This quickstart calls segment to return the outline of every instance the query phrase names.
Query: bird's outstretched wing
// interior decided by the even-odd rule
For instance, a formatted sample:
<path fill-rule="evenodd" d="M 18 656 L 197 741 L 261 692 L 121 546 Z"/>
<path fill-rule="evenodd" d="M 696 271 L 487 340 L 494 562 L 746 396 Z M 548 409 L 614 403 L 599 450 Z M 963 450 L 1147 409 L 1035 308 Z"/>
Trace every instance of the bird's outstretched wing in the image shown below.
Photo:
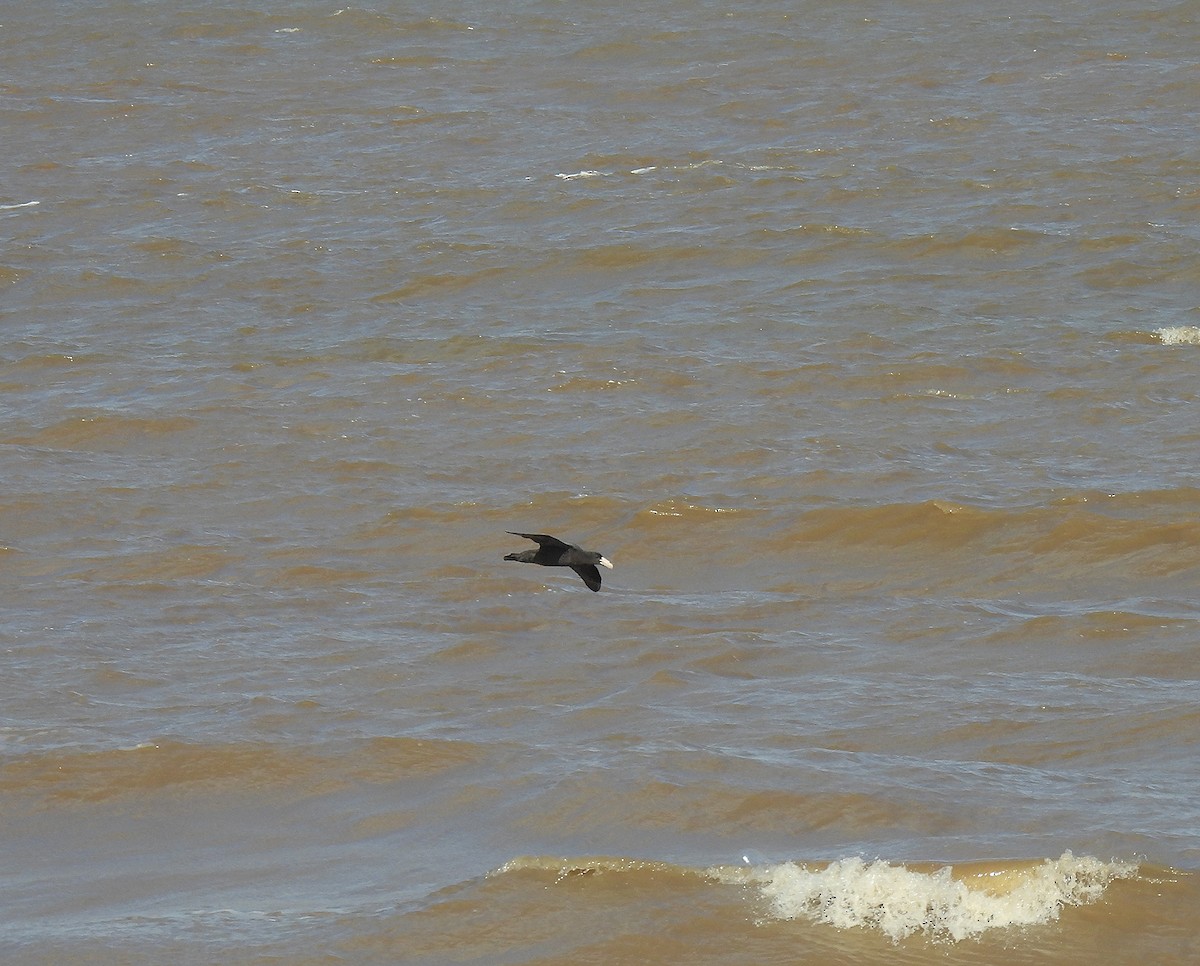
<path fill-rule="evenodd" d="M 537 543 L 544 549 L 557 550 L 564 551 L 570 549 L 570 545 L 552 536 L 544 534 L 533 534 L 508 531 L 508 533 L 528 539 Z"/>
<path fill-rule="evenodd" d="M 575 571 L 583 580 L 587 587 L 594 592 L 598 592 L 601 587 L 601 577 L 599 571 L 596 566 L 590 565 L 574 565 L 570 568 Z"/>

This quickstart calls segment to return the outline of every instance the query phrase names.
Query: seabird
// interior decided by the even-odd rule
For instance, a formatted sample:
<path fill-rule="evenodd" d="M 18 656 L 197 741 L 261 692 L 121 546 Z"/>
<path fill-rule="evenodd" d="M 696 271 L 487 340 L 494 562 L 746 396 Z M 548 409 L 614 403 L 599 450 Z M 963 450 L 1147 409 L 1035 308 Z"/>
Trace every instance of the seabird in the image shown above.
<path fill-rule="evenodd" d="M 552 536 L 541 534 L 520 533 L 509 531 L 507 532 L 538 543 L 538 549 L 505 555 L 504 560 L 551 566 L 568 566 L 576 572 L 594 593 L 601 589 L 601 577 L 596 565 L 612 570 L 613 564 L 598 552 L 581 550 L 578 546 L 568 544 Z"/>

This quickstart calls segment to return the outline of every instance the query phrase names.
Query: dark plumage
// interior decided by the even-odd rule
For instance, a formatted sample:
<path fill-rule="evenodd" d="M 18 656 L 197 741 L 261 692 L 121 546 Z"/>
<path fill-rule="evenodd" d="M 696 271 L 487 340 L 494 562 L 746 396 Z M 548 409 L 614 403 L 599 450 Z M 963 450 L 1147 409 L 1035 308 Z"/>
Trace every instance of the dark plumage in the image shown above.
<path fill-rule="evenodd" d="M 539 545 L 538 549 L 505 555 L 505 560 L 549 566 L 568 566 L 576 572 L 594 593 L 601 589 L 601 577 L 596 565 L 612 569 L 612 563 L 598 552 L 586 551 L 545 534 L 520 533 L 509 531 L 509 533 L 534 541 Z"/>

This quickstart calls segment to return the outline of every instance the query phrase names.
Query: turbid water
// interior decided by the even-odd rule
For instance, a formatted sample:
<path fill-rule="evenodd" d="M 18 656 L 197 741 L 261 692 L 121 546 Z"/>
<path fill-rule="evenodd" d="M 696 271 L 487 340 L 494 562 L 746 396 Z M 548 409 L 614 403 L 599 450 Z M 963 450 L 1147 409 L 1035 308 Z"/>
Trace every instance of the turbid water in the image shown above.
<path fill-rule="evenodd" d="M 1197 21 L 1191 4 L 654 4 L 377 5 L 102 2 L 11 5 L 1 14 L 0 491 L 0 810 L 0 950 L 6 963 L 683 963 L 1192 964 L 1200 961 L 1200 779 L 1198 394 L 1200 358 Z M 598 595 L 565 569 L 512 566 L 509 531 L 552 534 L 611 559 Z"/>

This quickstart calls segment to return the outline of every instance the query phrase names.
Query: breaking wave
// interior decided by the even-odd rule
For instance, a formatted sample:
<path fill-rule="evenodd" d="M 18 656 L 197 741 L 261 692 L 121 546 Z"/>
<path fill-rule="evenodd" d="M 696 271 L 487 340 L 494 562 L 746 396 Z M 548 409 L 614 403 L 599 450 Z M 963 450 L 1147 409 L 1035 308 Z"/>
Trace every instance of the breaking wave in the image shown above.
<path fill-rule="evenodd" d="M 919 868 L 856 857 L 841 859 L 819 868 L 790 862 L 751 870 L 748 878 L 769 902 L 772 916 L 789 920 L 802 918 L 842 928 L 864 927 L 880 930 L 895 942 L 917 933 L 937 941 L 958 941 L 974 938 L 992 929 L 1040 924 L 1056 920 L 1062 908 L 1096 902 L 1114 879 L 1132 877 L 1137 871 L 1137 865 L 1074 856 L 1068 851 L 1058 858 L 1038 862 L 972 863 L 957 867 Z"/>
<path fill-rule="evenodd" d="M 670 883 L 699 879 L 722 885 L 746 887 L 751 895 L 767 903 L 763 920 L 805 920 L 842 929 L 874 929 L 896 942 L 917 934 L 936 942 L 957 942 L 974 939 L 992 930 L 1041 924 L 1056 920 L 1065 907 L 1097 903 L 1113 881 L 1137 876 L 1137 864 L 1075 856 L 1068 851 L 1056 859 L 974 862 L 951 866 L 928 863 L 897 864 L 851 856 L 826 863 L 789 862 L 751 866 L 718 866 L 705 869 L 623 857 L 578 858 L 524 857 L 511 860 L 491 875 L 528 874 L 552 877 L 553 884 L 581 878 L 628 877 L 630 889 L 647 889 L 656 881 L 659 889 L 671 889 Z"/>

